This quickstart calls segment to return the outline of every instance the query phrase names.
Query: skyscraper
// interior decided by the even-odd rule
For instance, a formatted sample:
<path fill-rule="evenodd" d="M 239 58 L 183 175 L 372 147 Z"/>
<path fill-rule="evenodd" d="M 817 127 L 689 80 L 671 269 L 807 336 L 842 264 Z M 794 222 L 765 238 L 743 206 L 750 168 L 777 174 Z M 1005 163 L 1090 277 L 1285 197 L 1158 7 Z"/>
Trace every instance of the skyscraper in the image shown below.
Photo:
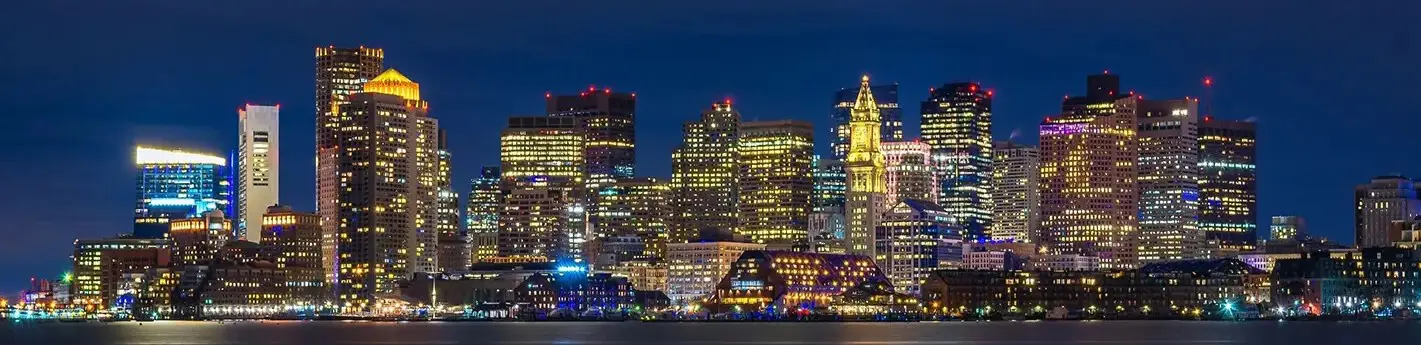
<path fill-rule="evenodd" d="M 485 166 L 480 170 L 480 174 L 472 180 L 466 208 L 466 229 L 471 242 L 471 263 L 476 263 L 498 255 L 497 249 L 498 217 L 499 210 L 502 206 L 502 194 L 500 190 L 501 172 L 500 166 Z"/>
<path fill-rule="evenodd" d="M 1416 184 L 1410 179 L 1404 176 L 1377 176 L 1368 183 L 1356 186 L 1355 193 L 1356 246 L 1360 248 L 1387 246 L 1391 244 L 1388 234 L 1392 222 L 1411 220 L 1421 214 L 1421 200 L 1418 200 L 1418 192 Z"/>
<path fill-rule="evenodd" d="M 428 116 L 428 102 L 420 98 L 419 85 L 391 68 L 365 84 L 365 92 L 352 95 L 333 110 L 339 117 L 332 168 L 341 189 L 334 195 L 338 206 L 336 258 L 337 295 L 353 310 L 368 310 L 378 294 L 393 293 L 397 282 L 417 272 L 435 271 L 438 176 L 439 162 L 438 123 Z"/>
<path fill-rule="evenodd" d="M 210 210 L 230 211 L 231 188 L 226 158 L 218 156 L 188 152 L 181 150 L 167 150 L 138 146 L 135 151 L 136 163 L 139 169 L 136 184 L 137 188 L 133 235 L 138 238 L 164 238 L 168 233 L 170 221 L 200 215 Z"/>
<path fill-rule="evenodd" d="M 937 171 L 941 194 L 937 203 L 951 214 L 963 225 L 969 239 L 984 239 L 992 226 L 992 145 L 992 92 L 975 83 L 962 82 L 947 84 L 931 89 L 929 97 L 921 103 L 922 120 L 920 125 L 922 140 L 932 147 L 933 163 Z"/>
<path fill-rule="evenodd" d="M 737 192 L 739 161 L 740 114 L 728 102 L 714 103 L 711 108 L 702 113 L 700 120 L 687 122 L 683 126 L 683 143 L 673 151 L 672 158 L 671 199 L 669 203 L 672 209 L 668 219 L 669 243 L 683 243 L 692 239 L 703 229 L 709 228 L 733 231 L 737 228 L 738 199 Z"/>
<path fill-rule="evenodd" d="M 670 191 L 669 183 L 652 178 L 628 178 L 601 186 L 592 197 L 592 209 L 589 214 L 594 236 L 591 240 L 598 243 L 597 257 L 607 259 L 600 262 L 593 260 L 598 266 L 615 264 L 633 260 L 664 260 L 667 236 L 665 219 L 669 209 L 666 204 Z M 634 246 L 618 246 L 617 243 L 628 243 Z"/>
<path fill-rule="evenodd" d="M 850 149 L 850 123 L 852 119 L 852 110 L 862 88 L 843 88 L 835 93 L 832 117 L 835 125 L 830 128 L 833 158 L 840 160 L 845 159 Z M 903 136 L 902 111 L 898 103 L 898 83 L 882 85 L 875 85 L 871 87 L 872 96 L 879 110 L 880 132 L 880 140 L 884 142 L 893 141 L 901 141 Z"/>
<path fill-rule="evenodd" d="M 591 87 L 577 95 L 547 95 L 546 109 L 549 116 L 578 118 L 587 137 L 585 152 L 588 183 L 593 184 L 605 183 L 612 180 L 634 176 L 635 154 L 635 94 L 615 92 L 605 88 L 599 91 L 596 87 Z"/>
<path fill-rule="evenodd" d="M 813 126 L 808 122 L 785 120 L 779 121 L 745 122 L 740 126 L 738 202 L 739 214 L 738 233 L 745 235 L 754 242 L 785 249 L 799 241 L 807 241 L 809 220 L 814 193 L 813 158 Z"/>
<path fill-rule="evenodd" d="M 561 260 L 578 261 L 582 259 L 581 245 L 586 238 L 586 211 L 582 193 L 585 187 L 568 177 L 533 176 L 529 177 L 505 177 L 502 183 L 503 205 L 498 214 L 497 250 L 499 256 L 516 261 L 556 261 Z"/>
<path fill-rule="evenodd" d="M 843 240 L 846 224 L 844 209 L 847 189 L 846 180 L 846 175 L 842 161 L 831 157 L 823 157 L 815 154 L 814 190 L 815 190 L 812 214 L 810 220 L 810 237 L 831 237 Z"/>
<path fill-rule="evenodd" d="M 990 235 L 993 240 L 1035 243 L 1040 241 L 1040 197 L 1039 192 L 1040 156 L 1037 147 L 1021 145 L 1008 141 L 1004 141 L 994 144 L 993 190 L 993 226 Z"/>
<path fill-rule="evenodd" d="M 266 259 L 275 264 L 285 276 L 284 282 L 292 297 L 301 302 L 310 303 L 322 302 L 330 298 L 330 293 L 325 284 L 325 273 L 333 263 L 325 262 L 322 252 L 322 235 L 319 216 L 313 213 L 296 212 L 288 206 L 274 205 L 266 209 L 262 219 L 261 229 Z"/>
<path fill-rule="evenodd" d="M 251 242 L 261 242 L 260 226 L 265 209 L 278 203 L 279 181 L 279 106 L 267 106 L 247 104 L 239 111 L 239 132 L 237 167 L 237 191 L 236 222 L 238 237 Z M 254 231 L 248 232 L 248 223 Z"/>
<path fill-rule="evenodd" d="M 324 253 L 334 259 L 340 214 L 339 194 L 342 188 L 338 168 L 341 153 L 338 149 L 341 120 L 334 108 L 339 104 L 346 103 L 350 95 L 362 92 L 367 81 L 374 78 L 384 70 L 383 49 L 366 47 L 344 48 L 330 46 L 315 48 L 315 89 L 314 96 L 316 127 L 316 188 L 317 212 L 322 218 L 323 238 L 327 239 L 323 245 Z"/>
<path fill-rule="evenodd" d="M 945 264 L 961 263 L 963 258 L 963 240 L 960 228 L 943 208 L 926 200 L 906 199 L 886 209 L 880 222 L 876 227 L 874 262 L 883 270 L 898 291 L 911 294 L 918 294 L 920 285 L 935 271 Z"/>
<path fill-rule="evenodd" d="M 437 171 L 435 181 L 437 187 L 436 198 L 436 226 L 438 247 L 437 264 L 441 271 L 465 270 L 470 265 L 471 251 L 469 238 L 466 233 L 460 230 L 459 195 L 453 190 L 452 181 L 452 155 L 447 146 L 447 131 L 438 129 Z"/>
<path fill-rule="evenodd" d="M 211 265 L 218 257 L 219 252 L 231 237 L 233 227 L 232 221 L 226 218 L 222 210 L 210 210 L 201 215 L 179 220 L 173 220 L 170 224 L 170 235 L 173 245 L 175 264 L 179 266 L 198 265 Z"/>
<path fill-rule="evenodd" d="M 895 204 L 905 199 L 913 199 L 932 202 L 936 205 L 939 195 L 939 186 L 931 162 L 932 153 L 928 144 L 917 141 L 882 142 L 882 151 L 885 157 L 887 176 L 887 185 L 886 202 Z"/>
<path fill-rule="evenodd" d="M 1143 262 L 1173 260 L 1203 259 L 1208 257 L 1205 236 L 1198 223 L 1199 199 L 1200 189 L 1199 184 L 1198 103 L 1196 99 L 1185 98 L 1170 100 L 1137 100 L 1138 142 L 1138 184 L 1140 192 L 1139 248 L 1138 259 Z"/>
<path fill-rule="evenodd" d="M 875 104 L 874 96 L 869 86 L 869 78 L 866 74 L 862 79 L 859 92 L 851 110 L 849 151 L 845 163 L 847 173 L 848 189 L 846 200 L 847 234 L 847 250 L 850 254 L 863 256 L 871 258 L 875 257 L 876 230 L 881 212 L 885 209 L 886 177 L 885 158 L 881 150 L 881 135 L 880 108 Z"/>
<path fill-rule="evenodd" d="M 1247 252 L 1256 249 L 1258 225 L 1256 150 L 1256 135 L 1255 124 L 1251 122 L 1222 120 L 1206 116 L 1199 127 L 1199 185 L 1200 189 L 1199 224 L 1208 241 L 1218 243 L 1224 251 Z"/>
<path fill-rule="evenodd" d="M 584 148 L 588 141 L 582 129 L 580 120 L 572 117 L 551 117 L 530 116 L 508 118 L 507 128 L 502 132 L 500 146 L 501 173 L 503 179 L 512 181 L 532 177 L 547 177 L 566 178 L 574 183 L 581 184 L 586 180 Z"/>
<path fill-rule="evenodd" d="M 1045 119 L 1040 126 L 1041 180 L 1041 223 L 1044 239 L 1052 254 L 1072 254 L 1098 256 L 1102 269 L 1128 269 L 1136 266 L 1135 248 L 1138 232 L 1137 145 L 1136 96 L 1119 93 L 1119 77 L 1109 74 L 1088 76 L 1086 96 L 1067 97 L 1063 102 L 1062 115 Z"/>

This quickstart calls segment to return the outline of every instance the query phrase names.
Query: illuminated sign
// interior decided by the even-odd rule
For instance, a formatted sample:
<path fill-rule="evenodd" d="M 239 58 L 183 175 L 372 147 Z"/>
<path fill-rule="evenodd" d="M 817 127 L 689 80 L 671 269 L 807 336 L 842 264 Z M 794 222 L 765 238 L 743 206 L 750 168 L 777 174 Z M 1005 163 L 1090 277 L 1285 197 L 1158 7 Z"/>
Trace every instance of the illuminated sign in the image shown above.
<path fill-rule="evenodd" d="M 225 158 L 211 155 L 187 152 L 180 150 L 167 150 L 141 147 L 136 147 L 136 164 L 208 164 L 221 165 L 225 166 L 226 162 Z"/>
<path fill-rule="evenodd" d="M 733 290 L 748 290 L 761 289 L 764 285 L 763 281 L 755 280 L 733 280 L 731 288 Z"/>

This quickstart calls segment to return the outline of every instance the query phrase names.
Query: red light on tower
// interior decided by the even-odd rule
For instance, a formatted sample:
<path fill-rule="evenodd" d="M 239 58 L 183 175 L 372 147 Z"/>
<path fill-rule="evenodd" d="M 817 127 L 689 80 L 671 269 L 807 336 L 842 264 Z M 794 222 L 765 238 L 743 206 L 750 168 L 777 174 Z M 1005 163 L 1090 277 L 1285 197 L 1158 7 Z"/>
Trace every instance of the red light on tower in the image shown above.
<path fill-rule="evenodd" d="M 1206 87 L 1212 86 L 1212 78 L 1208 76 L 1205 76 L 1203 82 Z"/>
<path fill-rule="evenodd" d="M 545 98 L 551 98 L 551 94 L 550 91 L 545 91 Z"/>
<path fill-rule="evenodd" d="M 604 93 L 610 94 L 611 91 L 610 88 L 605 88 L 604 91 Z"/>
<path fill-rule="evenodd" d="M 974 92 L 976 92 L 978 88 L 977 85 L 970 85 L 969 87 L 969 91 Z"/>
<path fill-rule="evenodd" d="M 1110 73 L 1108 69 L 1104 69 L 1106 70 L 1103 70 L 1103 74 L 1108 74 Z"/>
<path fill-rule="evenodd" d="M 994 95 L 994 90 L 990 90 L 990 89 L 986 91 L 987 96 L 989 96 L 990 97 Z"/>

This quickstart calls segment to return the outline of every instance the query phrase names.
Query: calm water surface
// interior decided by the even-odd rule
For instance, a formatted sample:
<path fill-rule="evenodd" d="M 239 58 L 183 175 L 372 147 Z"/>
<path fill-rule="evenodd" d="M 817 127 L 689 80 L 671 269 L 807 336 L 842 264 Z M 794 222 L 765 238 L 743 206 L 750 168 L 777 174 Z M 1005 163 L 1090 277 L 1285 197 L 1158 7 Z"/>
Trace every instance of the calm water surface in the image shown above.
<path fill-rule="evenodd" d="M 1421 323 L 1395 322 L 1186 322 L 1158 321 L 1069 322 L 836 323 L 651 323 L 629 322 L 610 323 L 570 322 L 518 323 L 514 322 L 478 323 L 266 322 L 223 323 L 193 322 L 7 324 L 0 327 L 0 344 L 55 344 L 78 345 L 117 344 L 203 344 L 304 345 L 349 344 L 353 345 L 440 344 L 613 344 L 719 345 L 754 344 L 780 345 L 809 344 L 1274 344 L 1301 345 L 1340 344 L 1421 344 Z"/>

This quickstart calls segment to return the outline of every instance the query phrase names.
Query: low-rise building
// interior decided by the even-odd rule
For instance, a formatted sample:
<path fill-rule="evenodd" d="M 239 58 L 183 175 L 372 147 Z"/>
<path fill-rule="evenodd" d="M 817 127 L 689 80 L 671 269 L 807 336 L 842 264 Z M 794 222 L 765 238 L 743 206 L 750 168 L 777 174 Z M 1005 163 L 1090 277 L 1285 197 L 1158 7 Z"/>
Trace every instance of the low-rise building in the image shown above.
<path fill-rule="evenodd" d="M 731 268 L 732 263 L 747 251 L 764 249 L 766 245 L 739 241 L 732 235 L 724 231 L 708 230 L 701 233 L 696 240 L 689 243 L 672 243 L 667 246 L 667 274 L 666 293 L 673 303 L 685 304 L 700 298 L 707 297 L 715 291 L 715 286 Z"/>
<path fill-rule="evenodd" d="M 889 283 L 888 279 L 870 259 L 862 256 L 809 253 L 785 251 L 757 251 L 746 251 L 732 265 L 730 270 L 716 286 L 714 294 L 710 301 L 712 310 L 727 311 L 733 310 L 752 311 L 786 312 L 802 309 L 810 310 L 828 306 L 831 299 L 866 281 Z"/>
<path fill-rule="evenodd" d="M 1327 252 L 1304 253 L 1300 258 L 1278 260 L 1271 274 L 1272 286 L 1272 300 L 1286 315 L 1319 314 L 1385 313 L 1391 308 L 1416 306 L 1421 308 L 1421 258 L 1415 250 L 1391 247 L 1373 247 L 1345 253 Z"/>
<path fill-rule="evenodd" d="M 115 238 L 117 239 L 75 240 L 73 257 L 73 281 L 71 285 L 71 300 L 73 305 L 92 310 L 108 309 L 118 301 L 120 288 L 125 274 L 144 273 L 150 268 L 167 266 L 172 262 L 171 246 L 168 240 L 160 239 Z"/>

